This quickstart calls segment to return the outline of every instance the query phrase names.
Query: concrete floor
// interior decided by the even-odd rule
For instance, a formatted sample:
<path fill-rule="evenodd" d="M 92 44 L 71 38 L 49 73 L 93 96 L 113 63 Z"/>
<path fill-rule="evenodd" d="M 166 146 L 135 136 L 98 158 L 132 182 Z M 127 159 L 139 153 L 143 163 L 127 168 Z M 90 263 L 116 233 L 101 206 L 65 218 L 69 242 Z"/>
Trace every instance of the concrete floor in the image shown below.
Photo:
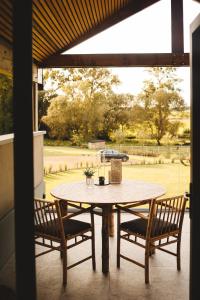
<path fill-rule="evenodd" d="M 176 257 L 157 250 L 155 255 L 150 258 L 150 285 L 144 284 L 144 270 L 141 268 L 125 260 L 121 260 L 121 267 L 119 271 L 116 267 L 116 235 L 110 238 L 110 273 L 106 276 L 102 274 L 101 267 L 101 217 L 95 215 L 96 235 L 96 251 L 97 269 L 95 273 L 92 269 L 92 265 L 91 260 L 85 262 L 72 269 L 68 270 L 68 285 L 64 289 L 62 285 L 62 265 L 59 252 L 53 252 L 37 258 L 36 260 L 37 282 L 37 288 L 38 300 L 61 300 L 65 299 L 72 300 L 113 300 L 141 300 L 145 299 L 158 300 L 189 300 L 189 216 L 186 212 L 183 227 L 182 243 L 181 252 L 181 263 L 182 269 L 179 273 L 176 269 Z M 90 240 L 81 245 L 71 249 L 68 256 L 69 264 L 75 262 L 77 258 L 87 256 L 90 252 Z M 143 249 L 125 241 L 122 241 L 123 247 L 122 246 L 123 253 L 142 260 L 143 258 Z M 9 274 L 12 268 L 9 265 L 0 272 L 0 282 L 6 284 L 6 281 L 11 280 Z M 89 221 L 89 215 L 81 215 L 80 219 L 84 221 Z M 124 214 L 124 219 L 128 220 L 128 216 Z M 39 253 L 40 249 L 37 245 L 37 250 Z M 15 282 L 10 282 L 11 287 Z M 115 225 L 116 223 L 116 215 L 115 217 Z M 173 244 L 170 249 L 173 249 Z"/>

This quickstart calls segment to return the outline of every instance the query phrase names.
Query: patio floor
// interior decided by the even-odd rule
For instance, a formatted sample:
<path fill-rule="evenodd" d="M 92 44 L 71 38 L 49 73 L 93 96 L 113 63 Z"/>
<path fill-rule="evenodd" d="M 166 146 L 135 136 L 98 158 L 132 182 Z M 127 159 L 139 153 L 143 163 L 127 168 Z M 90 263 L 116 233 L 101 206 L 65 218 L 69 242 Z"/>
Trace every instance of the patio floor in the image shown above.
<path fill-rule="evenodd" d="M 116 267 L 116 235 L 110 238 L 110 273 L 106 276 L 102 274 L 101 267 L 101 217 L 95 216 L 96 253 L 97 267 L 96 273 L 92 269 L 92 265 L 91 260 L 85 262 L 72 269 L 68 270 L 68 286 L 64 289 L 62 285 L 62 266 L 59 252 L 55 251 L 40 257 L 36 258 L 37 286 L 38 300 L 60 300 L 64 299 L 73 300 L 101 300 L 135 300 L 151 299 L 154 300 L 178 300 L 189 300 L 189 215 L 186 211 L 183 227 L 181 254 L 181 263 L 182 269 L 179 273 L 176 269 L 176 257 L 157 250 L 155 255 L 150 258 L 150 285 L 144 284 L 144 270 L 141 268 L 125 260 L 121 260 L 121 267 L 119 271 Z M 78 257 L 83 257 L 90 253 L 90 240 L 81 245 L 71 249 L 68 258 L 70 264 L 76 261 Z M 123 252 L 133 257 L 143 259 L 144 249 L 122 240 L 122 248 Z M 6 283 L 6 277 L 9 277 L 9 266 L 0 272 L 0 282 Z M 79 216 L 80 220 L 89 221 L 89 214 Z M 128 220 L 128 216 L 124 213 L 123 218 Z M 39 253 L 40 249 L 37 245 L 37 250 Z M 116 223 L 116 215 L 115 217 L 115 225 Z M 171 245 L 171 249 L 175 246 Z"/>

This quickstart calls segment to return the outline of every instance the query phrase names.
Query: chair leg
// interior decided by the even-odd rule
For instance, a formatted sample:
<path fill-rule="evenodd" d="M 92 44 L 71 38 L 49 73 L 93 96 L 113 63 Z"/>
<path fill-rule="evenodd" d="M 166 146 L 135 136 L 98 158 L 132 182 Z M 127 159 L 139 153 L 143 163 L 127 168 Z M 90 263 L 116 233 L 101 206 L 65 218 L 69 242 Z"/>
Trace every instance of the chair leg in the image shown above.
<path fill-rule="evenodd" d="M 181 242 L 179 239 L 177 242 L 177 270 L 180 271 L 181 269 L 181 263 L 180 250 Z"/>
<path fill-rule="evenodd" d="M 118 210 L 117 215 L 117 268 L 120 268 L 120 245 L 121 247 L 120 242 L 121 242 L 120 235 L 120 213 Z"/>
<path fill-rule="evenodd" d="M 146 245 L 145 254 L 145 283 L 148 284 L 149 282 L 149 255 L 151 252 L 149 248 L 149 245 Z"/>
<path fill-rule="evenodd" d="M 96 269 L 96 263 L 95 248 L 95 236 L 94 221 L 94 214 L 92 210 L 91 215 L 91 220 L 92 228 L 91 232 L 92 236 L 91 240 L 92 246 L 91 244 L 92 248 L 92 265 L 94 272 Z"/>
<path fill-rule="evenodd" d="M 95 250 L 95 237 L 93 232 L 92 235 L 92 241 L 91 239 L 92 245 L 92 265 L 94 272 L 96 269 L 96 265 Z"/>
<path fill-rule="evenodd" d="M 67 248 L 65 244 L 65 247 L 62 247 L 61 254 L 62 254 L 63 270 L 63 285 L 67 285 Z"/>

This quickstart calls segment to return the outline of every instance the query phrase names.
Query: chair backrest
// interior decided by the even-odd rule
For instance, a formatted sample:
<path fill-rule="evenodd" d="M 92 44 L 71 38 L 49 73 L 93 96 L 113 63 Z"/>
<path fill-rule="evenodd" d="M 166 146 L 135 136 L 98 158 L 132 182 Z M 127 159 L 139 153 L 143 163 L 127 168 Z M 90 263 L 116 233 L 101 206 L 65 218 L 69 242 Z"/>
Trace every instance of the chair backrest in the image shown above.
<path fill-rule="evenodd" d="M 59 238 L 61 236 L 62 228 L 62 223 L 60 210 L 59 203 L 58 201 L 49 201 L 41 199 L 34 199 L 34 219 L 35 231 L 35 235 L 48 238 L 49 237 L 55 237 Z"/>
<path fill-rule="evenodd" d="M 187 198 L 186 198 L 182 195 L 178 196 L 169 198 L 161 199 L 158 200 L 154 199 L 151 206 L 149 220 L 147 233 L 149 237 L 164 236 L 168 237 L 167 236 L 174 232 L 176 234 L 180 234 L 181 233 L 184 215 Z"/>

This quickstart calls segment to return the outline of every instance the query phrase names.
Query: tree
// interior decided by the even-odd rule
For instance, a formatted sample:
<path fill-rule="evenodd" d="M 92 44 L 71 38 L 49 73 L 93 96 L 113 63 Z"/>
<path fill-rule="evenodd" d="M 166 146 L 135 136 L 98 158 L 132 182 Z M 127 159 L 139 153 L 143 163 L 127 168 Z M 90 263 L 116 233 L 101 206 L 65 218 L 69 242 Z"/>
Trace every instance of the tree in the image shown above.
<path fill-rule="evenodd" d="M 69 68 L 71 69 L 53 70 L 48 70 L 45 74 L 45 80 L 51 88 L 54 87 L 57 93 L 64 95 L 60 96 L 55 99 L 51 100 L 51 103 L 47 111 L 47 116 L 42 118 L 42 121 L 51 129 L 50 136 L 55 138 L 59 136 L 59 138 L 71 138 L 71 134 L 81 134 L 86 142 L 91 138 L 100 137 L 104 130 L 103 126 L 104 126 L 105 111 L 108 107 L 107 100 L 110 95 L 113 94 L 112 89 L 113 86 L 119 84 L 118 78 L 107 69 L 99 68 Z M 57 126 L 62 126 L 62 129 L 58 128 L 56 129 Z"/>
<path fill-rule="evenodd" d="M 49 107 L 47 111 L 47 116 L 42 117 L 42 121 L 50 128 L 49 135 L 51 138 L 66 139 L 70 139 L 74 133 L 80 133 L 81 128 L 82 124 L 83 114 L 83 104 L 79 99 L 73 100 L 75 101 L 70 101 L 68 97 L 63 95 L 60 95 L 53 99 L 52 99 Z"/>
<path fill-rule="evenodd" d="M 47 112 L 48 108 L 50 105 L 51 100 L 57 96 L 56 92 L 53 90 L 43 90 L 38 92 L 38 124 L 39 130 L 42 130 L 44 125 L 42 119 L 43 116 L 47 115 Z"/>
<path fill-rule="evenodd" d="M 116 142 L 117 144 L 121 144 L 125 141 L 125 137 L 126 137 L 124 132 L 121 130 L 119 129 L 113 132 L 111 137 L 112 141 Z"/>
<path fill-rule="evenodd" d="M 152 138 L 156 139 L 158 145 L 160 145 L 163 137 L 167 132 L 175 134 L 178 130 L 180 123 L 174 122 L 170 121 L 170 115 L 174 110 L 181 111 L 185 108 L 184 101 L 180 95 L 180 91 L 177 87 L 177 83 L 181 80 L 177 77 L 175 67 L 169 67 L 165 68 L 161 67 L 156 67 L 148 70 L 152 78 L 144 82 L 143 90 L 138 96 L 138 102 L 141 106 L 141 111 L 142 115 L 141 120 L 145 127 L 151 131 Z"/>
<path fill-rule="evenodd" d="M 106 106 L 104 114 L 103 132 L 101 133 L 101 137 L 108 138 L 112 135 L 113 132 L 119 129 L 123 131 L 125 128 L 129 126 L 131 113 L 131 108 L 133 104 L 134 98 L 134 96 L 129 94 L 118 94 L 112 93 L 107 97 L 106 102 Z"/>
<path fill-rule="evenodd" d="M 120 82 L 117 76 L 112 74 L 108 69 L 102 68 L 70 68 L 68 69 L 64 68 L 62 69 L 47 69 L 44 74 L 44 82 L 45 86 L 49 86 L 51 90 L 52 89 L 57 92 L 61 91 L 64 93 L 69 93 L 73 100 L 77 95 L 85 97 L 91 97 L 97 93 L 105 95 L 110 93 L 112 91 L 112 87 L 119 84 Z"/>

